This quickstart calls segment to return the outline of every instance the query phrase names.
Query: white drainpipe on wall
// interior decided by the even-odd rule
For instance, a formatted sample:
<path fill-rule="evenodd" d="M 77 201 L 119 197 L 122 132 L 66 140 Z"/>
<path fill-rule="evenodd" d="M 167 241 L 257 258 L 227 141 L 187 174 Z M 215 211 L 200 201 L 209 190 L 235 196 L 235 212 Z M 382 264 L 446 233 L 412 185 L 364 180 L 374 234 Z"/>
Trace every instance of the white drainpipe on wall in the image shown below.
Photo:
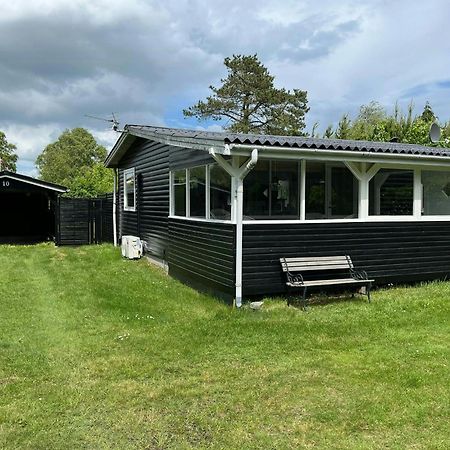
<path fill-rule="evenodd" d="M 114 168 L 113 171 L 114 175 L 113 184 L 113 238 L 114 246 L 117 247 L 117 242 L 118 244 L 117 237 L 117 226 L 116 209 L 117 199 L 116 201 L 117 193 L 116 195 L 117 187 L 117 169 Z"/>
<path fill-rule="evenodd" d="M 242 306 L 242 254 L 243 232 L 243 182 L 246 175 L 256 166 L 258 159 L 258 149 L 252 150 L 251 157 L 240 167 L 236 156 L 233 157 L 233 166 L 220 155 L 215 153 L 212 148 L 209 153 L 223 169 L 229 173 L 232 178 L 232 186 L 235 191 L 233 197 L 233 203 L 232 208 L 234 219 L 236 226 L 236 254 L 235 291 L 235 304 L 238 308 Z"/>

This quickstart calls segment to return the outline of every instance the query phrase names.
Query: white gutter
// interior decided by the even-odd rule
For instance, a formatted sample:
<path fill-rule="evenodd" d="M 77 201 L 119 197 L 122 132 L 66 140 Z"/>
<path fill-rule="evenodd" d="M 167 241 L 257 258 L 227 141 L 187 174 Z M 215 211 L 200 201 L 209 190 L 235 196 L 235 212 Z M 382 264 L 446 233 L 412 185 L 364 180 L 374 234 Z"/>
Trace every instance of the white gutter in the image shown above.
<path fill-rule="evenodd" d="M 116 201 L 117 193 L 116 195 L 117 189 L 117 169 L 114 168 L 113 171 L 114 176 L 113 181 L 113 237 L 114 247 L 117 247 L 117 242 L 118 244 L 117 237 L 117 227 L 116 206 Z"/>
<path fill-rule="evenodd" d="M 245 156 L 255 149 L 263 151 L 260 157 L 286 159 L 304 158 L 309 159 L 324 159 L 341 161 L 344 159 L 348 161 L 357 162 L 365 161 L 376 163 L 390 163 L 394 162 L 403 164 L 422 165 L 446 165 L 450 166 L 450 156 L 417 155 L 393 153 L 379 153 L 363 151 L 330 150 L 326 149 L 306 148 L 288 148 L 280 146 L 240 144 L 229 144 L 227 150 L 233 154 Z"/>
<path fill-rule="evenodd" d="M 256 166 L 258 159 L 258 149 L 253 149 L 250 158 L 243 165 L 239 166 L 236 159 L 233 159 L 233 166 L 220 155 L 216 153 L 214 149 L 210 149 L 209 154 L 216 160 L 219 165 L 233 177 L 233 185 L 235 192 L 233 199 L 234 222 L 236 225 L 236 256 L 235 263 L 236 267 L 235 274 L 235 304 L 238 309 L 242 306 L 242 258 L 243 236 L 243 182 L 246 175 Z"/>

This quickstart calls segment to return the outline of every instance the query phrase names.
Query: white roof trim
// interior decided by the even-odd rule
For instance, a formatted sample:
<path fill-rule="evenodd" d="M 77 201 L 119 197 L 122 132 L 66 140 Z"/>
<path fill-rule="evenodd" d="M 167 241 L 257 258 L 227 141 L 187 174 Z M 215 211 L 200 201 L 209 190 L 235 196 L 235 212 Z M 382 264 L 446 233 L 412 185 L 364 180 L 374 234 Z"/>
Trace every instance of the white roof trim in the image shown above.
<path fill-rule="evenodd" d="M 40 187 L 58 192 L 64 193 L 67 192 L 67 189 L 61 188 L 59 188 L 42 183 L 41 184 L 38 180 L 34 181 L 22 179 L 9 174 L 2 174 L 4 175 L 0 175 L 0 179 L 2 178 L 6 178 L 13 179 L 17 181 L 33 185 Z"/>

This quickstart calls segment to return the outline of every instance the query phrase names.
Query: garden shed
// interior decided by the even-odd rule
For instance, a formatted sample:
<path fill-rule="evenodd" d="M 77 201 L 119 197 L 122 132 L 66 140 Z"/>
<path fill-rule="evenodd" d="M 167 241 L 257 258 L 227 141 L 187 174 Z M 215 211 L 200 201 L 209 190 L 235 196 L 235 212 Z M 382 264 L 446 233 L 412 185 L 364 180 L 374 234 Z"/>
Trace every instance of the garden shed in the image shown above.
<path fill-rule="evenodd" d="M 0 242 L 36 242 L 54 239 L 56 227 L 56 218 L 55 214 L 57 199 L 59 195 L 67 191 L 65 187 L 43 181 L 27 176 L 7 171 L 0 171 L 0 203 L 1 207 Z"/>
<path fill-rule="evenodd" d="M 164 261 L 172 275 L 195 286 L 233 298 L 239 307 L 244 296 L 277 294 L 286 291 L 280 263 L 281 257 L 350 255 L 355 265 L 364 269 L 378 283 L 435 279 L 450 276 L 450 153 L 448 149 L 399 143 L 238 134 L 127 125 L 109 155 L 105 164 L 116 171 L 117 236 L 135 235 L 143 239 L 146 254 Z"/>

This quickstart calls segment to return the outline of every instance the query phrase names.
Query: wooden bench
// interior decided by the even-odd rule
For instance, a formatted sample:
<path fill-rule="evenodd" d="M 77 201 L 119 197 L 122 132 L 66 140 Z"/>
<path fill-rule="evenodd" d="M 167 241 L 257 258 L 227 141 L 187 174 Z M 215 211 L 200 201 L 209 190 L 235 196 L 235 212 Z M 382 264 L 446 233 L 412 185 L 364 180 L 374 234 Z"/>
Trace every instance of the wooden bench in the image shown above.
<path fill-rule="evenodd" d="M 288 291 L 292 289 L 300 289 L 302 292 L 302 307 L 306 308 L 306 296 L 308 288 L 312 287 L 317 288 L 331 286 L 338 286 L 343 285 L 363 287 L 370 303 L 370 290 L 374 279 L 368 279 L 367 272 L 355 268 L 349 255 L 343 256 L 307 257 L 285 258 L 280 258 L 282 269 L 286 276 L 286 284 Z M 288 296 L 288 305 L 290 305 L 290 301 Z"/>

